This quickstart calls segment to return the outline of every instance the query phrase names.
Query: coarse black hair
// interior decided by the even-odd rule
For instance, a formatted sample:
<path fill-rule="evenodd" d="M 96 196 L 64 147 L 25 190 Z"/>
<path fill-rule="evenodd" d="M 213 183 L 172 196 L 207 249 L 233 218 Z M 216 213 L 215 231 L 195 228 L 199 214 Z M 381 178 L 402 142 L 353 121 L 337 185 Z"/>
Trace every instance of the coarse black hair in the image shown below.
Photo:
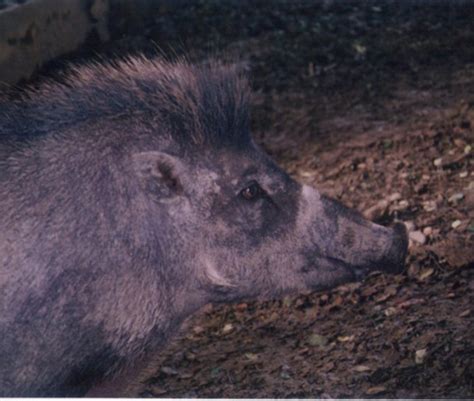
<path fill-rule="evenodd" d="M 249 88 L 246 78 L 235 67 L 215 61 L 194 65 L 183 59 L 172 61 L 156 58 L 148 59 L 141 55 L 112 62 L 96 62 L 70 67 L 62 80 L 48 79 L 36 88 L 26 89 L 20 99 L 7 101 L 0 98 L 0 140 L 29 139 L 51 133 L 60 133 L 75 125 L 96 120 L 117 117 L 130 120 L 136 118 L 152 127 L 156 135 L 167 135 L 181 144 L 187 143 L 193 146 L 217 146 L 247 144 L 250 139 L 248 110 Z"/>

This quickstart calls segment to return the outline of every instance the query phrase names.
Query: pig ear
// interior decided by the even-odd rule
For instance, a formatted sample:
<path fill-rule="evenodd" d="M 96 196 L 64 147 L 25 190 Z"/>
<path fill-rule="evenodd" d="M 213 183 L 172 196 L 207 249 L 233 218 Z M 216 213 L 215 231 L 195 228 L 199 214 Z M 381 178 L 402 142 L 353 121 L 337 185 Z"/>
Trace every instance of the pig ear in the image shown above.
<path fill-rule="evenodd" d="M 145 186 L 145 190 L 152 194 L 160 200 L 168 200 L 178 196 L 183 193 L 182 178 L 184 174 L 184 167 L 180 160 L 174 156 L 158 151 L 139 152 L 132 156 L 135 171 L 141 183 Z"/>

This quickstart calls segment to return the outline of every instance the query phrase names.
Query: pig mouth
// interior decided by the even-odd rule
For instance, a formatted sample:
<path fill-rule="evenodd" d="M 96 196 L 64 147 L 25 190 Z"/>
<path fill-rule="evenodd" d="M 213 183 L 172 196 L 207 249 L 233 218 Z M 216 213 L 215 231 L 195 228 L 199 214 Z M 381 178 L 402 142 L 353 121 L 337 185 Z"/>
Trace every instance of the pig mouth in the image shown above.
<path fill-rule="evenodd" d="M 395 274 L 402 272 L 404 268 L 404 264 L 386 263 L 372 263 L 361 265 L 353 265 L 339 259 L 330 257 L 320 258 L 307 264 L 302 270 L 306 277 L 306 281 L 310 290 L 324 290 L 347 282 L 362 281 L 371 273 L 378 271 L 379 272 Z"/>
<path fill-rule="evenodd" d="M 390 246 L 380 254 L 372 258 L 368 255 L 363 255 L 363 263 L 350 263 L 340 258 L 328 256 L 316 255 L 309 259 L 307 264 L 303 267 L 302 272 L 314 277 L 315 285 L 309 285 L 314 288 L 328 287 L 335 284 L 340 284 L 351 281 L 361 281 L 369 274 L 376 271 L 393 274 L 399 274 L 404 270 L 408 247 L 408 238 L 404 224 L 397 224 L 393 226 L 391 242 Z M 310 278 L 309 282 L 314 281 Z"/>

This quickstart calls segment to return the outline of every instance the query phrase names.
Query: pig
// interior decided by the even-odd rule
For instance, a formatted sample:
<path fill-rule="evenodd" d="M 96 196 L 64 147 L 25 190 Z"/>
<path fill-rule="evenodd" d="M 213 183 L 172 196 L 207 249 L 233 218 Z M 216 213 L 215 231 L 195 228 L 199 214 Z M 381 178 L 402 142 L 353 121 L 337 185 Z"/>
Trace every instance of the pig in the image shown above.
<path fill-rule="evenodd" d="M 101 62 L 71 67 L 61 82 L 52 79 L 10 101 L 0 101 L 0 396 L 81 396 L 159 350 L 189 316 L 208 303 L 231 303 L 246 299 L 272 299 L 300 291 L 327 289 L 349 281 L 360 280 L 373 270 L 394 273 L 402 271 L 407 250 L 407 236 L 402 224 L 385 227 L 370 222 L 309 186 L 299 184 L 275 164 L 252 139 L 249 127 L 249 86 L 244 75 L 231 66 L 216 61 L 196 66 L 184 60 L 173 61 L 137 56 L 112 63 Z"/>

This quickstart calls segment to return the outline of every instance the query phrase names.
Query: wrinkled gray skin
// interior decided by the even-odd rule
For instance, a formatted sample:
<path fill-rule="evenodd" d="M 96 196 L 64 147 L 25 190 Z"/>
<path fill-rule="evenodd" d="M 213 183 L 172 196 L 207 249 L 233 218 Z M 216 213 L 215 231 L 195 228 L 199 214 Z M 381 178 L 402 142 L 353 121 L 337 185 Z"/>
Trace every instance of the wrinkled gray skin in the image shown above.
<path fill-rule="evenodd" d="M 241 299 L 272 298 L 303 290 L 321 290 L 360 278 L 373 269 L 397 273 L 402 269 L 407 245 L 405 230 L 398 226 L 393 229 L 373 224 L 312 188 L 298 184 L 272 162 L 250 139 L 247 114 L 248 92 L 246 82 L 230 68 L 216 64 L 198 67 L 155 60 L 131 59 L 116 66 L 94 65 L 73 69 L 65 84 L 51 82 L 27 93 L 22 101 L 0 103 L 0 357 L 0 396 L 79 395 L 162 345 L 186 317 L 207 303 L 234 302 Z"/>

